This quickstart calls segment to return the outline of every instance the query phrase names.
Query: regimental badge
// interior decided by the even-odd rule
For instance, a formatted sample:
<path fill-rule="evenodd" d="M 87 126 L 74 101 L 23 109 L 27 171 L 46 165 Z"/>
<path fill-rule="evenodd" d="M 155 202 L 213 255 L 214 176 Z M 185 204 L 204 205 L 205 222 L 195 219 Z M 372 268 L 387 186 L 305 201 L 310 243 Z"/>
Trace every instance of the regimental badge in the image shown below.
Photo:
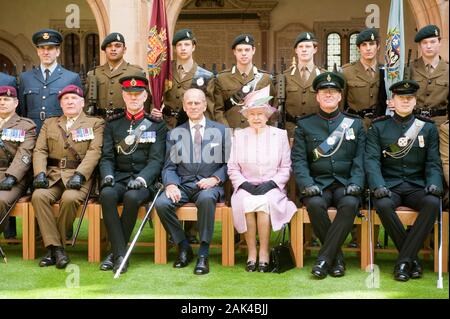
<path fill-rule="evenodd" d="M 45 34 L 44 32 L 42 38 L 46 40 L 48 40 L 50 38 L 49 33 L 45 32 Z"/>
<path fill-rule="evenodd" d="M 400 147 L 404 147 L 407 146 L 408 142 L 408 138 L 406 137 L 401 137 L 398 139 L 398 143 L 397 143 Z"/>
<path fill-rule="evenodd" d="M 74 130 L 71 131 L 71 133 L 73 141 L 77 142 L 81 142 L 94 139 L 94 132 L 92 127 L 90 128 L 81 128 Z"/>
<path fill-rule="evenodd" d="M 23 155 L 21 158 L 22 162 L 27 165 L 29 165 L 31 162 L 31 157 L 27 155 Z"/>
<path fill-rule="evenodd" d="M 198 78 L 196 82 L 197 86 L 202 86 L 206 83 L 205 82 L 203 77 L 199 77 L 201 78 Z"/>
<path fill-rule="evenodd" d="M 328 145 L 332 146 L 333 145 L 336 143 L 336 136 L 329 136 L 326 141 Z"/>
<path fill-rule="evenodd" d="M 125 143 L 126 144 L 130 146 L 130 145 L 134 144 L 135 140 L 135 135 L 129 135 L 124 139 Z"/>
<path fill-rule="evenodd" d="M 306 37 L 309 41 L 311 38 L 310 34 L 308 33 L 307 32 Z"/>
<path fill-rule="evenodd" d="M 136 86 L 137 84 L 136 80 L 134 78 L 130 81 L 130 85 L 132 86 Z"/>
<path fill-rule="evenodd" d="M 418 137 L 419 145 L 420 148 L 424 148 L 425 146 L 424 136 L 423 135 L 419 135 Z"/>
<path fill-rule="evenodd" d="M 327 76 L 327 81 L 330 82 L 331 82 L 331 77 L 329 73 Z"/>
<path fill-rule="evenodd" d="M 245 85 L 244 87 L 243 85 L 242 92 L 246 94 L 249 93 L 250 89 L 250 86 L 249 85 Z"/>
<path fill-rule="evenodd" d="M 404 88 L 409 88 L 410 87 L 409 83 L 405 83 L 404 86 Z"/>
<path fill-rule="evenodd" d="M 6 96 L 11 96 L 11 92 L 9 88 L 6 93 L 8 95 Z"/>
<path fill-rule="evenodd" d="M 374 41 L 375 39 L 373 32 L 371 35 L 371 40 Z"/>
<path fill-rule="evenodd" d="M 346 133 L 346 140 L 355 140 L 355 136 L 353 128 L 351 128 L 347 130 Z"/>
<path fill-rule="evenodd" d="M 438 36 L 439 36 L 439 33 L 437 29 L 435 29 L 435 35 Z"/>
<path fill-rule="evenodd" d="M 25 130 L 17 129 L 4 129 L 2 130 L 1 139 L 5 141 L 18 142 L 24 142 L 25 138 L 26 132 Z"/>
<path fill-rule="evenodd" d="M 189 32 L 186 32 L 187 39 L 188 37 L 190 40 L 191 37 Z"/>
<path fill-rule="evenodd" d="M 117 35 L 117 40 L 120 41 L 121 41 L 120 35 Z"/>
<path fill-rule="evenodd" d="M 249 38 L 247 35 L 245 38 L 245 42 L 248 43 L 250 42 Z"/>
<path fill-rule="evenodd" d="M 140 138 L 139 143 L 155 143 L 156 141 L 156 132 L 154 131 L 146 131 L 148 132 L 143 132 Z"/>

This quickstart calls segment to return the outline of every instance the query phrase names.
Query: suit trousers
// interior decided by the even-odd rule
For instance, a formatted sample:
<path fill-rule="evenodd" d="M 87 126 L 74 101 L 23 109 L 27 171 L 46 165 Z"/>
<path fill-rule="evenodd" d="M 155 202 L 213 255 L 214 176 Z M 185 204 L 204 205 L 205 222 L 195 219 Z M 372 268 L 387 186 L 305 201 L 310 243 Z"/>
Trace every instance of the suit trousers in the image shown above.
<path fill-rule="evenodd" d="M 424 188 L 407 182 L 404 182 L 392 188 L 391 187 L 392 196 L 379 199 L 374 199 L 374 204 L 382 223 L 388 234 L 393 240 L 395 245 L 399 252 L 397 263 L 408 263 L 417 258 L 417 254 L 423 245 L 427 235 L 431 232 L 434 223 L 439 213 L 439 198 L 433 195 L 426 194 Z M 396 208 L 401 205 L 409 207 L 419 212 L 418 216 L 408 233 L 395 211 Z"/>
<path fill-rule="evenodd" d="M 341 247 L 351 230 L 360 205 L 360 198 L 355 196 L 345 195 L 345 187 L 340 184 L 333 184 L 323 190 L 322 195 L 302 198 L 307 209 L 314 232 L 318 237 L 322 244 L 317 260 L 326 262 L 331 265 L 334 263 L 335 259 L 343 260 L 343 255 Z M 327 212 L 330 206 L 336 207 L 338 213 L 332 223 Z"/>
<path fill-rule="evenodd" d="M 140 206 L 150 199 L 150 191 L 146 188 L 142 188 L 138 190 L 131 190 L 127 189 L 127 182 L 122 181 L 120 182 L 116 182 L 113 187 L 105 187 L 101 190 L 99 200 L 102 207 L 103 218 L 106 226 L 109 240 L 111 244 L 111 249 L 114 257 L 125 256 L 129 240 L 136 223 L 138 211 Z M 123 210 L 120 218 L 119 215 L 117 205 L 123 201 Z"/>
<path fill-rule="evenodd" d="M 181 206 L 189 202 L 194 202 L 198 210 L 198 226 L 200 238 L 200 242 L 210 243 L 212 239 L 214 229 L 215 211 L 217 202 L 220 201 L 223 193 L 223 187 L 214 187 L 204 190 L 200 189 L 193 181 L 179 186 L 181 194 L 180 202 L 174 203 L 163 192 L 157 199 L 155 205 L 158 214 L 164 227 L 172 236 L 176 244 L 177 244 L 186 239 L 186 236 L 182 226 L 176 215 L 176 208 Z"/>
<path fill-rule="evenodd" d="M 75 217 L 78 209 L 88 194 L 90 183 L 93 181 L 91 180 L 83 184 L 80 190 L 66 189 L 61 179 L 50 187 L 46 189 L 43 188 L 35 189 L 32 195 L 31 201 L 35 211 L 39 227 L 46 247 L 50 245 L 65 247 L 66 232 L 72 228 Z M 55 217 L 52 206 L 59 200 L 59 214 Z"/>

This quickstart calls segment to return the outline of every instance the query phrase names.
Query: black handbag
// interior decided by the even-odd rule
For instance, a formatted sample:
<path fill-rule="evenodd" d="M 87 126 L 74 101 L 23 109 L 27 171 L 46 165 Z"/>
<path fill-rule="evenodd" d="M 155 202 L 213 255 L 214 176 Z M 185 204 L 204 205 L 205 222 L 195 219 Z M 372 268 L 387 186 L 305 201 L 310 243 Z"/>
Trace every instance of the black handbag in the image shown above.
<path fill-rule="evenodd" d="M 282 273 L 295 267 L 295 260 L 291 245 L 289 240 L 285 240 L 286 229 L 288 228 L 286 223 L 280 231 L 276 241 L 276 245 L 271 249 L 270 254 L 270 266 L 271 272 L 276 273 Z"/>

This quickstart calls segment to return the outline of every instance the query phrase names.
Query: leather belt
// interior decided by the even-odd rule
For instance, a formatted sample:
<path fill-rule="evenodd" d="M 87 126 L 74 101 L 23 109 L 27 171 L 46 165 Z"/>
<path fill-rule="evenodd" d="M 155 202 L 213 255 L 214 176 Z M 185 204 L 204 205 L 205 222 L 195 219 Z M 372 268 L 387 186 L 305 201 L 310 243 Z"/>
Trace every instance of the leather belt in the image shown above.
<path fill-rule="evenodd" d="M 376 114 L 375 109 L 366 109 L 359 111 L 354 110 L 350 108 L 348 108 L 347 111 L 348 113 L 357 115 L 361 117 L 362 118 L 371 118 L 371 119 L 376 117 Z"/>
<path fill-rule="evenodd" d="M 414 111 L 415 114 L 426 117 L 444 116 L 448 113 L 447 109 L 426 108 L 416 108 Z"/>
<path fill-rule="evenodd" d="M 0 159 L 0 168 L 7 168 L 11 165 L 10 164 L 8 160 Z"/>
<path fill-rule="evenodd" d="M 108 117 L 116 114 L 123 113 L 125 110 L 122 108 L 109 109 L 105 109 L 97 108 L 95 112 L 96 115 L 99 116 L 108 116 Z"/>
<path fill-rule="evenodd" d="M 50 166 L 56 166 L 62 169 L 68 168 L 69 169 L 75 169 L 78 167 L 79 163 L 77 160 L 69 160 L 65 157 L 61 159 L 48 158 L 47 161 L 47 165 Z"/>

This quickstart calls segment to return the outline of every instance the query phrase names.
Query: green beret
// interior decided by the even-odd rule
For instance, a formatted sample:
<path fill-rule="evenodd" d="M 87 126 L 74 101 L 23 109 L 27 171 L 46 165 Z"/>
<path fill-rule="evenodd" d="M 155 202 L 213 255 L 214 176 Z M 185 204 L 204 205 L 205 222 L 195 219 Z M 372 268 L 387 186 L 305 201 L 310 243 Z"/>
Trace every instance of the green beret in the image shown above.
<path fill-rule="evenodd" d="M 252 46 L 253 48 L 255 43 L 254 38 L 252 35 L 248 34 L 242 34 L 238 36 L 233 40 L 231 48 L 234 49 L 237 45 L 242 44 L 247 44 Z"/>
<path fill-rule="evenodd" d="M 115 32 L 113 32 L 106 36 L 101 45 L 101 48 L 104 52 L 105 50 L 107 45 L 113 42 L 120 42 L 124 44 L 125 46 L 125 40 L 122 34 Z"/>
<path fill-rule="evenodd" d="M 435 25 L 427 25 L 419 30 L 415 36 L 415 37 L 414 41 L 417 43 L 424 39 L 434 37 L 440 37 L 441 33 L 440 34 L 440 29 Z"/>
<path fill-rule="evenodd" d="M 57 31 L 52 29 L 43 29 L 38 31 L 32 35 L 32 41 L 37 47 L 42 46 L 49 45 L 58 46 L 63 42 L 63 38 L 61 34 Z"/>
<path fill-rule="evenodd" d="M 294 42 L 294 47 L 295 49 L 299 42 L 317 42 L 317 40 L 315 36 L 312 32 L 301 32 L 297 37 Z"/>
<path fill-rule="evenodd" d="M 379 34 L 377 29 L 373 28 L 369 28 L 361 31 L 357 36 L 356 41 L 356 45 L 359 46 L 362 42 L 369 41 L 379 41 Z"/>
<path fill-rule="evenodd" d="M 122 86 L 122 90 L 128 92 L 138 92 L 143 91 L 148 89 L 148 80 L 146 77 L 139 75 L 133 75 L 131 76 L 126 76 L 119 78 L 119 82 Z"/>
<path fill-rule="evenodd" d="M 316 92 L 321 89 L 326 88 L 332 88 L 340 90 L 343 90 L 345 86 L 345 80 L 341 74 L 333 72 L 325 72 L 320 74 L 314 79 L 313 84 L 313 88 Z"/>
<path fill-rule="evenodd" d="M 195 36 L 192 31 L 193 30 L 187 29 L 183 29 L 179 30 L 175 33 L 172 41 L 172 45 L 175 46 L 179 41 L 186 40 L 192 40 L 193 44 L 196 44 L 196 40 Z"/>
<path fill-rule="evenodd" d="M 404 80 L 395 83 L 391 85 L 389 89 L 393 94 L 400 95 L 415 95 L 417 91 L 418 91 L 420 87 L 418 83 L 414 80 Z"/>

